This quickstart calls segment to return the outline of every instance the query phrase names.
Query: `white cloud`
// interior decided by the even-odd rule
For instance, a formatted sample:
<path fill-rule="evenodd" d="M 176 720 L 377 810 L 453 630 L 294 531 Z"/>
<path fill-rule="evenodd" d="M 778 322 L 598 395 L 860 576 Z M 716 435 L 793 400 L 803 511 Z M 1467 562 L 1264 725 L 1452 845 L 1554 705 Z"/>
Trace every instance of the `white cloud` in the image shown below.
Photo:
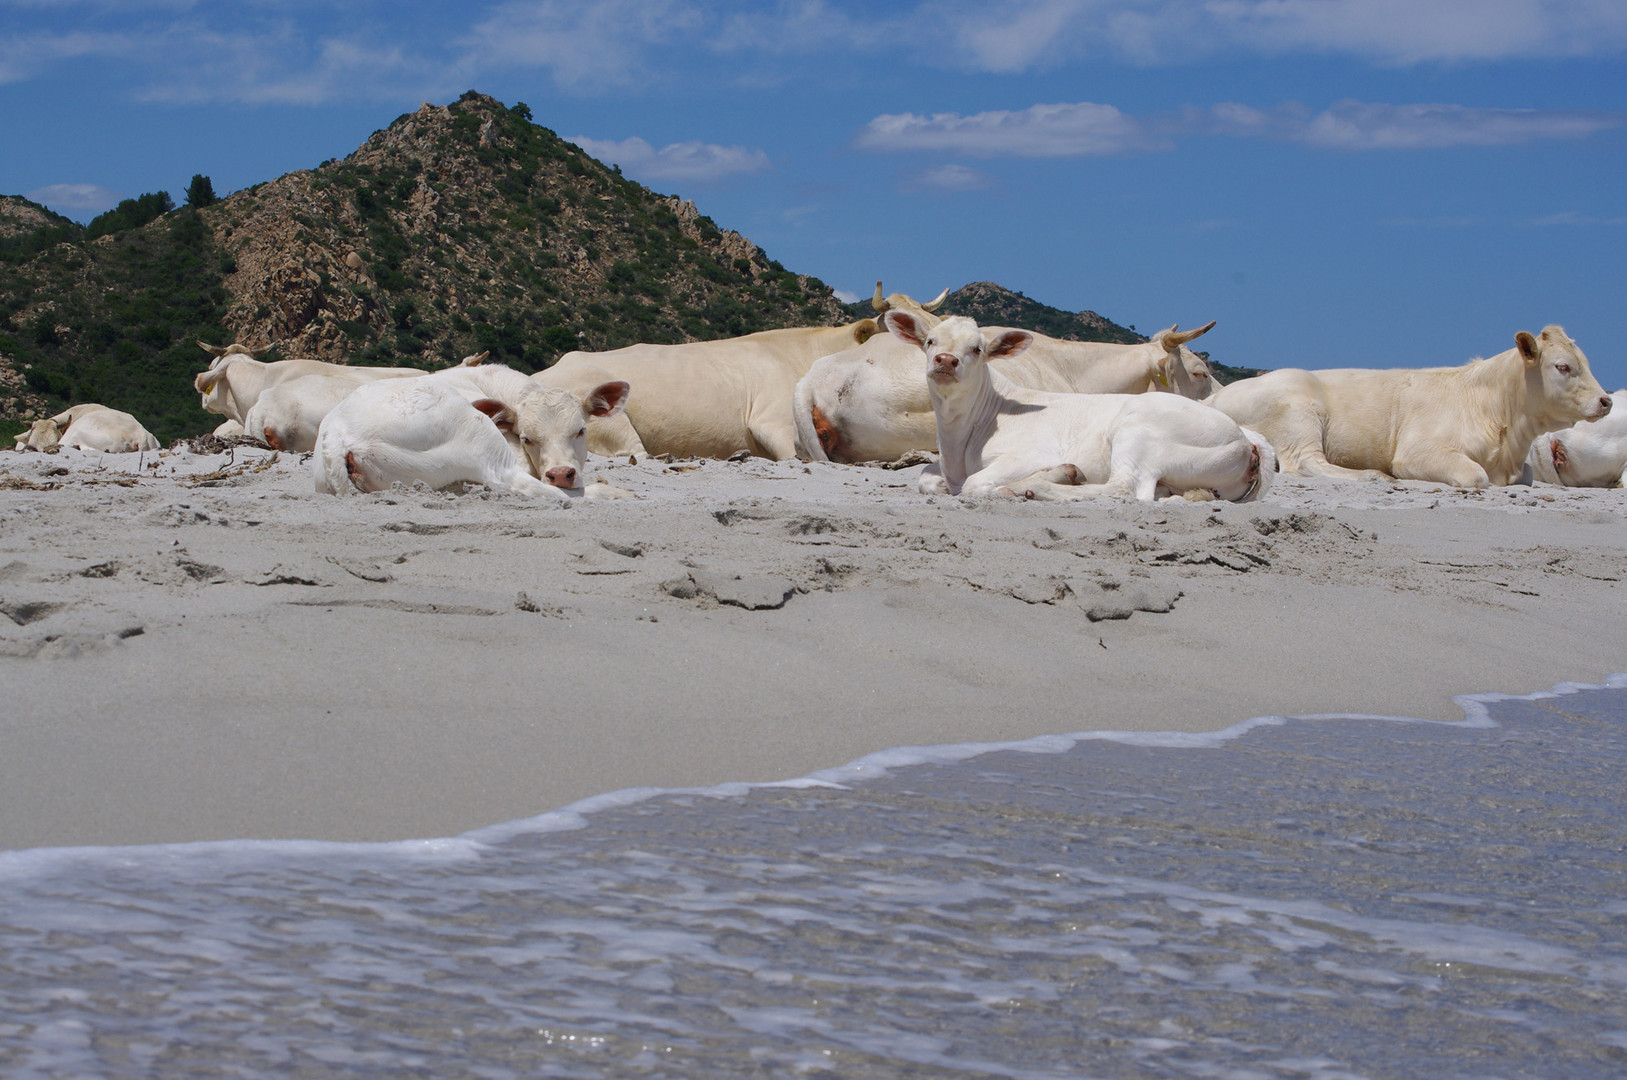
<path fill-rule="evenodd" d="M 87 213 L 99 213 L 115 206 L 121 199 L 120 193 L 94 184 L 54 184 L 25 193 L 25 198 L 69 216 Z"/>
<path fill-rule="evenodd" d="M 855 303 L 861 298 L 859 294 L 843 289 L 832 289 L 834 297 L 845 304 L 850 304 Z"/>
<path fill-rule="evenodd" d="M 642 138 L 634 137 L 619 141 L 596 140 L 585 136 L 570 136 L 567 140 L 581 147 L 598 160 L 618 165 L 630 176 L 643 180 L 708 182 L 734 175 L 762 172 L 772 167 L 766 152 L 741 146 L 727 146 L 690 141 L 670 144 L 658 150 Z"/>
<path fill-rule="evenodd" d="M 1578 139 L 1627 126 L 1627 113 L 1494 109 L 1444 104 L 1397 105 L 1344 101 L 1316 114 L 1294 103 L 1267 110 L 1226 102 L 1206 109 L 1189 108 L 1174 114 L 1134 117 L 1106 104 L 1039 105 L 1020 112 L 992 111 L 963 117 L 956 114 L 892 114 L 875 117 L 855 138 L 858 147 L 880 151 L 935 151 L 977 157 L 1095 156 L 1173 150 L 1175 136 L 1230 136 L 1294 142 L 1321 148 L 1360 151 L 1502 146 L 1552 139 Z"/>
<path fill-rule="evenodd" d="M 965 116 L 945 112 L 926 116 L 909 113 L 877 116 L 859 133 L 855 144 L 864 149 L 892 151 L 944 151 L 983 157 L 1047 157 L 1120 154 L 1173 148 L 1166 138 L 1150 130 L 1147 125 L 1109 105 L 1086 103 L 1036 105 L 1020 112 L 994 111 Z"/>

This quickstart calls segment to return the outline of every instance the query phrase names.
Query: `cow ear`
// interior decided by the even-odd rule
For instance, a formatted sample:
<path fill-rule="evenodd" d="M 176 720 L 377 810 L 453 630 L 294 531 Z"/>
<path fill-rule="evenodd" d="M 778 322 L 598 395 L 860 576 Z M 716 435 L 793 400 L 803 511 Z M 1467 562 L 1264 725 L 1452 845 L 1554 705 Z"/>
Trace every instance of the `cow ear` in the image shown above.
<path fill-rule="evenodd" d="M 985 358 L 990 360 L 1003 357 L 1014 356 L 1026 350 L 1033 341 L 1033 335 L 1027 331 L 1017 330 L 1007 330 L 986 343 Z"/>
<path fill-rule="evenodd" d="M 1528 332 L 1521 330 L 1515 336 L 1517 349 L 1528 366 L 1536 363 L 1540 356 L 1540 347 L 1536 339 Z"/>
<path fill-rule="evenodd" d="M 923 322 L 915 317 L 911 312 L 900 310 L 889 310 L 883 316 L 883 322 L 894 337 L 918 347 L 924 347 L 928 331 Z"/>
<path fill-rule="evenodd" d="M 517 417 L 513 410 L 501 402 L 488 398 L 483 398 L 471 402 L 474 408 L 488 416 L 501 431 L 513 431 Z"/>
<path fill-rule="evenodd" d="M 584 412 L 587 416 L 603 418 L 611 417 L 622 411 L 630 395 L 630 384 L 625 381 L 610 381 L 602 384 L 594 389 L 584 403 Z"/>
<path fill-rule="evenodd" d="M 855 344 L 863 344 L 882 330 L 875 319 L 866 318 L 854 324 L 853 333 Z"/>

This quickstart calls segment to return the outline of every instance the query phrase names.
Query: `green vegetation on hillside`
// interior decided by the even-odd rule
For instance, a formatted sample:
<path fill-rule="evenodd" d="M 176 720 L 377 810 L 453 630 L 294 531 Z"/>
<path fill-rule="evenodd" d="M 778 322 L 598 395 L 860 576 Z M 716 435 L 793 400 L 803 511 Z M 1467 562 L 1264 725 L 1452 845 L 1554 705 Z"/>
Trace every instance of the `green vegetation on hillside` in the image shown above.
<path fill-rule="evenodd" d="M 124 230 L 96 243 L 75 243 L 52 258 L 37 258 L 5 276 L 0 297 L 0 353 L 14 358 L 31 390 L 46 397 L 53 408 L 86 401 L 102 402 L 132 413 L 163 439 L 196 432 L 208 421 L 191 386 L 192 375 L 202 366 L 196 339 L 217 340 L 231 336 L 222 321 L 227 295 L 221 284 L 220 254 L 198 212 L 184 208 L 147 227 Z M 48 296 L 47 303 L 30 302 Z"/>

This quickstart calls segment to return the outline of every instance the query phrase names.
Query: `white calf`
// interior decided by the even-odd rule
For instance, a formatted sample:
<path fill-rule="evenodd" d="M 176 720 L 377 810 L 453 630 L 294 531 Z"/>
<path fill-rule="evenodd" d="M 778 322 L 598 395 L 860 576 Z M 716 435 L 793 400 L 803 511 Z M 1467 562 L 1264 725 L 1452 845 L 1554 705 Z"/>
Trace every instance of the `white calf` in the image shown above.
<path fill-rule="evenodd" d="M 1526 460 L 1534 479 L 1564 486 L 1585 487 L 1620 487 L 1627 483 L 1627 390 L 1619 390 L 1610 395 L 1614 404 L 1609 413 L 1600 420 L 1579 422 L 1571 427 L 1541 435 L 1533 441 Z"/>
<path fill-rule="evenodd" d="M 989 360 L 1020 354 L 1033 338 L 1027 331 L 984 332 L 970 318 L 950 317 L 933 328 L 907 311 L 886 314 L 888 331 L 925 353 L 941 463 L 924 470 L 919 487 L 925 493 L 982 494 L 1006 490 L 1044 499 L 1078 499 L 1106 493 L 1149 501 L 1161 495 L 1207 492 L 1236 502 L 1260 497 L 1277 465 L 1269 443 L 1210 408 L 1175 394 L 1058 394 L 1022 388 L 988 367 Z"/>
<path fill-rule="evenodd" d="M 321 422 L 313 465 L 317 491 L 334 494 L 387 489 L 394 482 L 423 481 L 438 489 L 462 482 L 487 484 L 500 490 L 566 501 L 566 489 L 580 489 L 586 450 L 586 422 L 589 416 L 611 417 L 623 408 L 630 390 L 626 382 L 610 382 L 597 387 L 586 401 L 569 391 L 543 386 L 505 366 L 456 367 L 413 379 L 387 380 L 364 384 L 342 400 Z"/>

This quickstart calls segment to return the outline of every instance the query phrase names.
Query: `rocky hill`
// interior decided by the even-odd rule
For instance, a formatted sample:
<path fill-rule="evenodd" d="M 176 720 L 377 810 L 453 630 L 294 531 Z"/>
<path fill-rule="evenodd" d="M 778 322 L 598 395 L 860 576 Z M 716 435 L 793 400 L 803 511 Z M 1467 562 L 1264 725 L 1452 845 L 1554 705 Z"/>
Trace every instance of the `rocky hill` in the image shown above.
<path fill-rule="evenodd" d="M 342 362 L 437 367 L 477 350 L 527 370 L 541 369 L 567 350 L 721 337 L 775 327 L 842 322 L 844 308 L 824 282 L 787 271 L 739 233 L 720 229 L 688 202 L 655 194 L 530 121 L 529 110 L 471 92 L 447 107 L 424 106 L 376 133 L 352 155 L 248 189 L 203 208 L 182 207 L 148 224 L 85 242 L 69 230 L 44 251 L 28 252 L 29 239 L 61 227 L 55 214 L 16 198 L 0 206 L 0 237 L 13 246 L 0 250 L 0 416 L 34 413 L 73 401 L 97 400 L 133 411 L 163 440 L 212 427 L 189 384 L 205 358 L 194 340 L 276 343 L 274 357 L 307 356 Z"/>

